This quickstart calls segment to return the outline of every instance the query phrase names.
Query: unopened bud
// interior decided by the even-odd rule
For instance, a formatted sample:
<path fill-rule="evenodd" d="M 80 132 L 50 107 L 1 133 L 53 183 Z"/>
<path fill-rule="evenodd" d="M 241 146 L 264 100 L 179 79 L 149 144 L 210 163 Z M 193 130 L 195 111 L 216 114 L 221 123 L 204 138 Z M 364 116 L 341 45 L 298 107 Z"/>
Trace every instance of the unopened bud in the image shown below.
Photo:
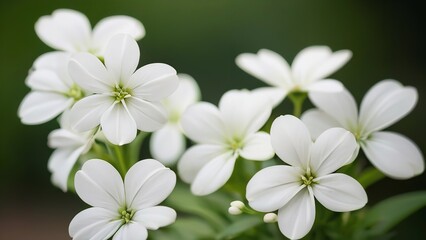
<path fill-rule="evenodd" d="M 238 207 L 230 206 L 228 210 L 229 214 L 234 215 L 240 215 L 242 213 L 241 209 L 237 208 Z"/>
<path fill-rule="evenodd" d="M 239 209 L 243 209 L 245 206 L 245 204 L 241 201 L 234 201 L 230 203 L 230 206 L 235 207 Z"/>
<path fill-rule="evenodd" d="M 273 213 L 268 213 L 264 215 L 263 221 L 266 223 L 272 223 L 277 222 L 277 218 L 278 218 L 277 214 Z"/>

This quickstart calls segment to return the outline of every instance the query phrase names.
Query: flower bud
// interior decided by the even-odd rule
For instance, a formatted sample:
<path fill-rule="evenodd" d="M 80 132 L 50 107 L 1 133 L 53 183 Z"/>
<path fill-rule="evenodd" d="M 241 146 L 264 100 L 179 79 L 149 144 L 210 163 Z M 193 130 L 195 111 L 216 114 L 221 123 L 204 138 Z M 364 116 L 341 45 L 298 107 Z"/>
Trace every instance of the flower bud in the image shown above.
<path fill-rule="evenodd" d="M 228 210 L 229 214 L 234 215 L 240 215 L 242 213 L 241 209 L 237 208 L 238 207 L 230 206 Z"/>
<path fill-rule="evenodd" d="M 277 218 L 278 218 L 277 214 L 273 213 L 268 213 L 264 215 L 263 221 L 266 223 L 272 223 L 277 222 Z"/>
<path fill-rule="evenodd" d="M 245 206 L 245 204 L 241 201 L 234 201 L 230 203 L 230 206 L 235 207 L 239 209 L 243 209 Z"/>

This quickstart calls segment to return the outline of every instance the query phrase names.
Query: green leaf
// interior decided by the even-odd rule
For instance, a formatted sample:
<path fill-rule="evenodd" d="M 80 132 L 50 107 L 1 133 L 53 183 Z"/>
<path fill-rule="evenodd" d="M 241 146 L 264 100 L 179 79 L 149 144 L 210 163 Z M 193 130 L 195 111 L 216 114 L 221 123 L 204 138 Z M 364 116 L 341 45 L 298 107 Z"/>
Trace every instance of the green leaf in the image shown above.
<path fill-rule="evenodd" d="M 386 233 L 403 220 L 409 216 L 422 208 L 426 206 L 426 191 L 418 191 L 420 192 L 415 192 L 403 194 L 389 198 L 377 204 L 366 213 L 362 226 L 364 228 L 371 227 L 369 231 L 369 235 L 381 235 Z"/>
<path fill-rule="evenodd" d="M 253 228 L 258 225 L 264 222 L 262 220 L 259 216 L 245 216 L 238 219 L 232 224 L 226 228 L 221 232 L 217 235 L 216 239 L 231 239 L 236 237 L 240 235 L 246 231 Z"/>

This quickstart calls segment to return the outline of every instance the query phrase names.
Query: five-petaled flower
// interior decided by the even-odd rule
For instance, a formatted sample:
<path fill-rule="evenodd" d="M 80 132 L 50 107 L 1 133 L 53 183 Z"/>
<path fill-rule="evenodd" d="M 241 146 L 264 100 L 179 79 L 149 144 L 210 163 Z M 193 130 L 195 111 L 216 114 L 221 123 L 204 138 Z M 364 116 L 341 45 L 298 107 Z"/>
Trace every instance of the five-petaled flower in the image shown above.
<path fill-rule="evenodd" d="M 113 144 L 120 145 L 132 142 L 136 136 L 137 129 L 147 132 L 151 132 L 161 128 L 166 121 L 166 113 L 160 101 L 170 95 L 178 87 L 178 79 L 175 69 L 166 64 L 156 63 L 146 65 L 136 70 L 139 60 L 139 48 L 135 40 L 124 33 L 111 38 L 104 55 L 105 65 L 94 55 L 87 53 L 79 53 L 74 55 L 69 64 L 69 73 L 73 80 L 79 84 L 86 91 L 92 94 L 75 103 L 71 111 L 73 126 L 77 131 L 88 131 L 100 124 L 105 137 Z"/>
<path fill-rule="evenodd" d="M 264 49 L 259 50 L 257 54 L 247 53 L 240 54 L 236 59 L 236 63 L 241 69 L 274 87 L 266 87 L 255 89 L 254 91 L 272 99 L 273 105 L 278 105 L 283 100 L 285 96 L 291 93 L 306 92 L 337 92 L 342 90 L 343 86 L 339 81 L 329 79 L 323 80 L 340 68 L 351 58 L 352 54 L 350 50 L 341 50 L 333 53 L 329 47 L 325 46 L 312 46 L 304 49 L 298 53 L 290 67 L 286 60 L 278 54 L 272 51 Z"/>
<path fill-rule="evenodd" d="M 182 126 L 186 135 L 197 144 L 188 149 L 183 155 L 178 163 L 178 169 L 179 175 L 184 182 L 191 183 L 191 191 L 196 195 L 206 195 L 215 191 L 225 184 L 231 176 L 237 158 L 241 157 L 245 159 L 263 161 L 272 158 L 274 154 L 270 141 L 270 136 L 265 132 L 258 132 L 261 127 L 265 124 L 271 113 L 271 108 L 269 100 L 258 96 L 246 90 L 231 90 L 224 94 L 219 103 L 219 108 L 210 103 L 204 102 L 198 103 L 191 106 L 187 109 L 182 118 Z"/>
<path fill-rule="evenodd" d="M 246 196 L 252 208 L 262 212 L 270 212 L 278 210 L 278 222 L 281 232 L 290 239 L 298 239 L 304 237 L 312 228 L 315 218 L 315 198 L 325 207 L 332 211 L 341 212 L 357 210 L 363 207 L 367 202 L 367 195 L 362 186 L 353 178 L 345 174 L 332 173 L 352 160 L 352 156 L 357 147 L 354 136 L 349 132 L 341 128 L 333 128 L 326 131 L 319 136 L 316 141 L 312 142 L 310 134 L 305 125 L 293 115 L 280 116 L 273 122 L 271 130 L 271 139 L 273 148 L 282 161 L 291 165 L 281 165 L 268 167 L 256 173 L 248 183 Z"/>
<path fill-rule="evenodd" d="M 171 208 L 157 205 L 163 201 L 173 190 L 176 182 L 176 177 L 173 171 L 165 167 L 159 162 L 153 159 L 141 160 L 130 168 L 125 176 L 124 183 L 120 175 L 114 167 L 105 161 L 95 159 L 87 161 L 83 166 L 82 169 L 77 172 L 75 178 L 75 188 L 78 195 L 82 200 L 93 207 L 84 210 L 75 216 L 71 222 L 69 228 L 69 233 L 72 238 L 76 240 L 93 239 L 108 239 L 113 236 L 113 240 L 133 240 L 146 239 L 148 235 L 147 229 L 155 230 L 161 227 L 166 226 L 174 222 L 176 218 L 176 212 Z"/>
<path fill-rule="evenodd" d="M 407 179 L 422 173 L 424 170 L 424 162 L 422 154 L 417 146 L 411 140 L 400 134 L 381 130 L 391 125 L 409 113 L 414 107 L 418 98 L 416 89 L 412 87 L 405 87 L 395 80 L 383 80 L 372 87 L 365 96 L 361 104 L 359 114 L 357 108 L 355 100 L 352 96 L 346 89 L 339 93 L 328 94 L 322 93 L 313 93 L 310 97 L 317 109 L 308 110 L 303 114 L 302 119 L 305 123 L 315 139 L 322 132 L 328 128 L 337 126 L 342 127 L 352 132 L 356 138 L 359 145 L 373 165 L 385 174 L 390 177 L 398 179 Z"/>

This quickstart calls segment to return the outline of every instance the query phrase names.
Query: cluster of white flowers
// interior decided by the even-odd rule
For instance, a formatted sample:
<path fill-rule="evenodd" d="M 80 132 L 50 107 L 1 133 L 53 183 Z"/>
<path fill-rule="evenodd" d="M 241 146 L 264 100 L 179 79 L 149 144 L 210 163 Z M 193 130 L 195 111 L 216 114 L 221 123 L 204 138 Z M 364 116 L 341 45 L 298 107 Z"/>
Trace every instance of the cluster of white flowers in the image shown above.
<path fill-rule="evenodd" d="M 48 168 L 52 173 L 52 183 L 66 192 L 72 185 L 80 198 L 92 207 L 79 213 L 70 223 L 69 233 L 73 239 L 147 239 L 148 231 L 174 223 L 177 214 L 173 209 L 158 205 L 173 191 L 176 181 L 175 173 L 162 165 L 176 166 L 180 179 L 189 184 L 193 195 L 208 195 L 218 190 L 231 179 L 238 161 L 252 160 L 260 163 L 273 159 L 276 154 L 283 164 L 261 168 L 243 187 L 251 212 L 262 213 L 266 222 L 277 222 L 282 234 L 291 239 L 303 238 L 311 229 L 315 220 L 315 199 L 330 211 L 345 212 L 360 209 L 367 203 L 367 194 L 359 182 L 348 174 L 336 173 L 341 167 L 354 162 L 361 147 L 374 166 L 388 176 L 399 179 L 406 179 L 422 173 L 424 169 L 424 160 L 419 148 L 404 136 L 383 130 L 409 113 L 417 102 L 416 88 L 403 86 L 395 80 L 384 80 L 375 85 L 366 95 L 361 105 L 359 115 L 354 99 L 340 81 L 326 78 L 348 62 L 352 54 L 349 50 L 333 52 L 327 46 L 314 46 L 303 49 L 295 58 L 291 67 L 283 57 L 269 50 L 263 49 L 256 54 L 246 53 L 237 56 L 236 63 L 243 70 L 272 86 L 249 90 L 230 90 L 223 95 L 217 107 L 209 102 L 200 102 L 200 90 L 194 79 L 188 75 L 178 74 L 173 67 L 162 63 L 153 63 L 138 68 L 140 53 L 137 41 L 145 35 L 144 26 L 137 20 L 127 16 L 114 16 L 103 19 L 91 30 L 89 20 L 79 12 L 62 9 L 40 18 L 36 24 L 36 33 L 42 41 L 57 51 L 44 54 L 36 60 L 25 83 L 32 89 L 23 100 L 17 113 L 24 124 L 41 124 L 59 116 L 60 128 L 50 133 L 48 144 L 55 149 L 49 160 Z M 150 141 L 150 152 L 155 159 L 136 161 L 125 159 L 131 154 L 122 152 L 122 146 L 134 144 L 136 137 L 153 131 Z M 317 108 L 306 111 L 300 119 L 288 114 L 271 120 L 272 110 L 284 100 L 287 95 L 299 108 L 306 95 Z M 238 200 L 228 209 L 231 214 L 241 214 L 248 207 Z M 186 151 L 186 137 L 195 142 Z M 99 159 L 85 160 L 81 156 L 94 155 Z M 273 122 L 271 129 L 264 127 L 268 121 Z M 73 169 L 78 170 L 74 177 Z"/>

